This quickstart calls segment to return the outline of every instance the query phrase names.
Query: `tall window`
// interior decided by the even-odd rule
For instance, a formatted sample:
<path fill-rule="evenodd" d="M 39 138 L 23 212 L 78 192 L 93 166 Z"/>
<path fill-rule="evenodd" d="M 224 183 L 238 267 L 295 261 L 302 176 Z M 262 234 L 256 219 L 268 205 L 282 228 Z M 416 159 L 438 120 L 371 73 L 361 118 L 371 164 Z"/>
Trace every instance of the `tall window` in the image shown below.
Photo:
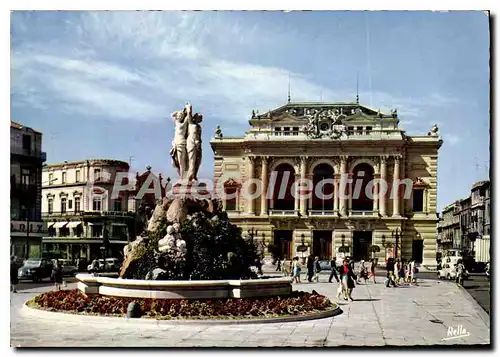
<path fill-rule="evenodd" d="M 114 203 L 114 211 L 117 211 L 118 212 L 122 210 L 122 201 L 120 200 L 115 200 Z"/>
<path fill-rule="evenodd" d="M 357 133 L 358 135 L 362 135 L 363 133 L 363 127 L 361 126 L 359 126 L 355 129 L 357 129 Z"/>
<path fill-rule="evenodd" d="M 61 181 L 63 184 L 66 183 L 67 178 L 67 174 L 66 172 L 62 172 L 62 181 Z"/>
<path fill-rule="evenodd" d="M 61 198 L 61 213 L 66 213 L 67 205 L 67 199 L 65 198 Z"/>
<path fill-rule="evenodd" d="M 71 210 L 72 210 L 72 205 L 73 201 L 72 200 L 68 200 L 68 209 Z"/>
<path fill-rule="evenodd" d="M 236 195 L 237 189 L 234 187 L 226 187 L 225 190 L 226 196 L 227 194 L 226 203 L 226 211 L 235 211 L 237 210 L 236 201 Z"/>
<path fill-rule="evenodd" d="M 53 200 L 54 199 L 50 198 L 48 200 L 48 214 L 52 214 L 53 212 Z"/>
<path fill-rule="evenodd" d="M 75 212 L 80 212 L 80 197 L 75 197 L 74 201 L 75 200 L 75 202 L 74 202 L 75 204 Z"/>
<path fill-rule="evenodd" d="M 413 192 L 413 212 L 423 212 L 424 205 L 423 204 L 424 190 L 420 189 L 415 189 Z"/>
<path fill-rule="evenodd" d="M 53 185 L 52 184 L 54 180 L 54 175 L 55 174 L 51 173 L 49 175 L 49 185 Z"/>
<path fill-rule="evenodd" d="M 22 169 L 21 181 L 22 185 L 24 185 L 26 186 L 30 184 L 30 180 L 31 174 L 29 169 Z"/>
<path fill-rule="evenodd" d="M 99 197 L 95 197 L 93 200 L 93 210 L 96 211 L 101 211 L 102 209 L 102 199 Z"/>
<path fill-rule="evenodd" d="M 366 129 L 366 133 L 368 136 L 371 132 L 372 130 L 372 127 L 371 126 L 367 126 Z"/>
<path fill-rule="evenodd" d="M 293 127 L 293 131 L 292 135 L 294 136 L 298 136 L 299 132 L 299 127 Z"/>
<path fill-rule="evenodd" d="M 76 170 L 75 175 L 75 182 L 80 182 L 80 170 Z"/>
<path fill-rule="evenodd" d="M 283 130 L 284 130 L 284 134 L 285 136 L 289 136 L 290 134 L 290 127 L 284 127 Z"/>
<path fill-rule="evenodd" d="M 30 151 L 31 151 L 31 137 L 32 136 L 24 134 L 26 135 L 23 135 L 23 150 Z"/>
<path fill-rule="evenodd" d="M 94 169 L 94 179 L 95 181 L 99 181 L 101 178 L 101 170 L 99 169 Z"/>
<path fill-rule="evenodd" d="M 280 127 L 276 127 L 275 130 L 275 134 L 276 136 L 280 136 L 281 134 L 281 129 Z"/>

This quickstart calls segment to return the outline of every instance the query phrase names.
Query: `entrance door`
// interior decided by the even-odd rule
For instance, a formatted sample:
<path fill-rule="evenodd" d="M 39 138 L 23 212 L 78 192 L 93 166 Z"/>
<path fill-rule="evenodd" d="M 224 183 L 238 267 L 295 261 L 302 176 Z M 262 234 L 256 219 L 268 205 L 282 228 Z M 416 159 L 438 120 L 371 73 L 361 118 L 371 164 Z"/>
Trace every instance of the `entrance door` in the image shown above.
<path fill-rule="evenodd" d="M 423 257 L 423 240 L 413 240 L 412 245 L 412 259 L 417 262 L 420 263 L 422 263 Z"/>
<path fill-rule="evenodd" d="M 354 231 L 353 234 L 353 256 L 352 256 L 355 261 L 365 260 L 369 260 L 370 256 L 369 250 L 372 243 L 372 231 Z"/>
<path fill-rule="evenodd" d="M 292 248 L 293 230 L 274 230 L 274 244 L 277 248 L 277 255 L 281 260 L 285 259 L 292 259 Z"/>
<path fill-rule="evenodd" d="M 313 257 L 318 256 L 322 260 L 330 260 L 332 257 L 332 231 L 324 230 L 314 230 L 313 233 Z"/>

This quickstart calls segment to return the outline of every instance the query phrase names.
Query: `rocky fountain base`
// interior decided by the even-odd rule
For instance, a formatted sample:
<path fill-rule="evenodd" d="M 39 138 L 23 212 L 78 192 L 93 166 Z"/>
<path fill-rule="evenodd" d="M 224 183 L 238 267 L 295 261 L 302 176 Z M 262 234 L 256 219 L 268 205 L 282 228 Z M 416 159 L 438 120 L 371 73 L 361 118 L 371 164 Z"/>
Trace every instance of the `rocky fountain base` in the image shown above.
<path fill-rule="evenodd" d="M 174 195 L 165 199 L 157 205 L 148 224 L 147 235 L 138 238 L 124 249 L 125 257 L 119 278 L 99 277 L 88 274 L 77 274 L 78 287 L 84 294 L 134 298 L 173 299 L 208 299 L 241 298 L 271 296 L 286 296 L 292 293 L 292 278 L 258 279 L 250 268 L 260 257 L 252 240 L 243 238 L 240 229 L 230 223 L 226 213 L 221 211 L 220 202 L 206 197 L 206 189 L 193 194 L 194 186 L 188 187 L 174 187 Z"/>

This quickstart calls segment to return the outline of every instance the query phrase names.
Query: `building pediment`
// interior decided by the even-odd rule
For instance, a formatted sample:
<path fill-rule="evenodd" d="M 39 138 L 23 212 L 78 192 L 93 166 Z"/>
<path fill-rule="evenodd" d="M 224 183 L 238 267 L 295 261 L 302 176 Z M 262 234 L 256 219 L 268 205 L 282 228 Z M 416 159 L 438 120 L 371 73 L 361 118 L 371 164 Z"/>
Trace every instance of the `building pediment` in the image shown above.
<path fill-rule="evenodd" d="M 262 114 L 254 111 L 252 113 L 252 119 L 268 119 L 281 118 L 285 116 L 293 118 L 300 118 L 305 119 L 311 116 L 324 114 L 332 116 L 337 115 L 344 115 L 346 118 L 351 117 L 357 117 L 362 116 L 371 117 L 375 120 L 378 118 L 394 118 L 398 115 L 395 110 L 389 115 L 383 114 L 377 111 L 357 103 L 305 103 L 289 103 L 276 109 L 268 111 Z"/>

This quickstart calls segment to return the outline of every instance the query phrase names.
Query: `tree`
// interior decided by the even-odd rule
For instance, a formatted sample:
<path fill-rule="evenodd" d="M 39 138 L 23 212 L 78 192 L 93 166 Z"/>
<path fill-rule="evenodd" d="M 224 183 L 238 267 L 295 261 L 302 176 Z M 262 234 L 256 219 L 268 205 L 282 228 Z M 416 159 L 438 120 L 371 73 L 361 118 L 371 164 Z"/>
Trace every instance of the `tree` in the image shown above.
<path fill-rule="evenodd" d="M 181 257 L 176 257 L 170 254 L 158 252 L 158 241 L 166 236 L 168 227 L 172 224 L 165 219 L 160 222 L 156 231 L 149 234 L 146 253 L 137 261 L 133 263 L 133 267 L 124 278 L 145 279 L 146 275 L 156 268 L 161 268 L 167 272 L 160 277 L 166 280 L 190 280 L 247 279 L 256 277 L 251 268 L 258 259 L 257 249 L 252 241 L 243 238 L 241 229 L 231 224 L 225 212 L 214 214 L 206 212 L 196 212 L 180 224 L 180 234 L 186 245 L 186 253 Z"/>

